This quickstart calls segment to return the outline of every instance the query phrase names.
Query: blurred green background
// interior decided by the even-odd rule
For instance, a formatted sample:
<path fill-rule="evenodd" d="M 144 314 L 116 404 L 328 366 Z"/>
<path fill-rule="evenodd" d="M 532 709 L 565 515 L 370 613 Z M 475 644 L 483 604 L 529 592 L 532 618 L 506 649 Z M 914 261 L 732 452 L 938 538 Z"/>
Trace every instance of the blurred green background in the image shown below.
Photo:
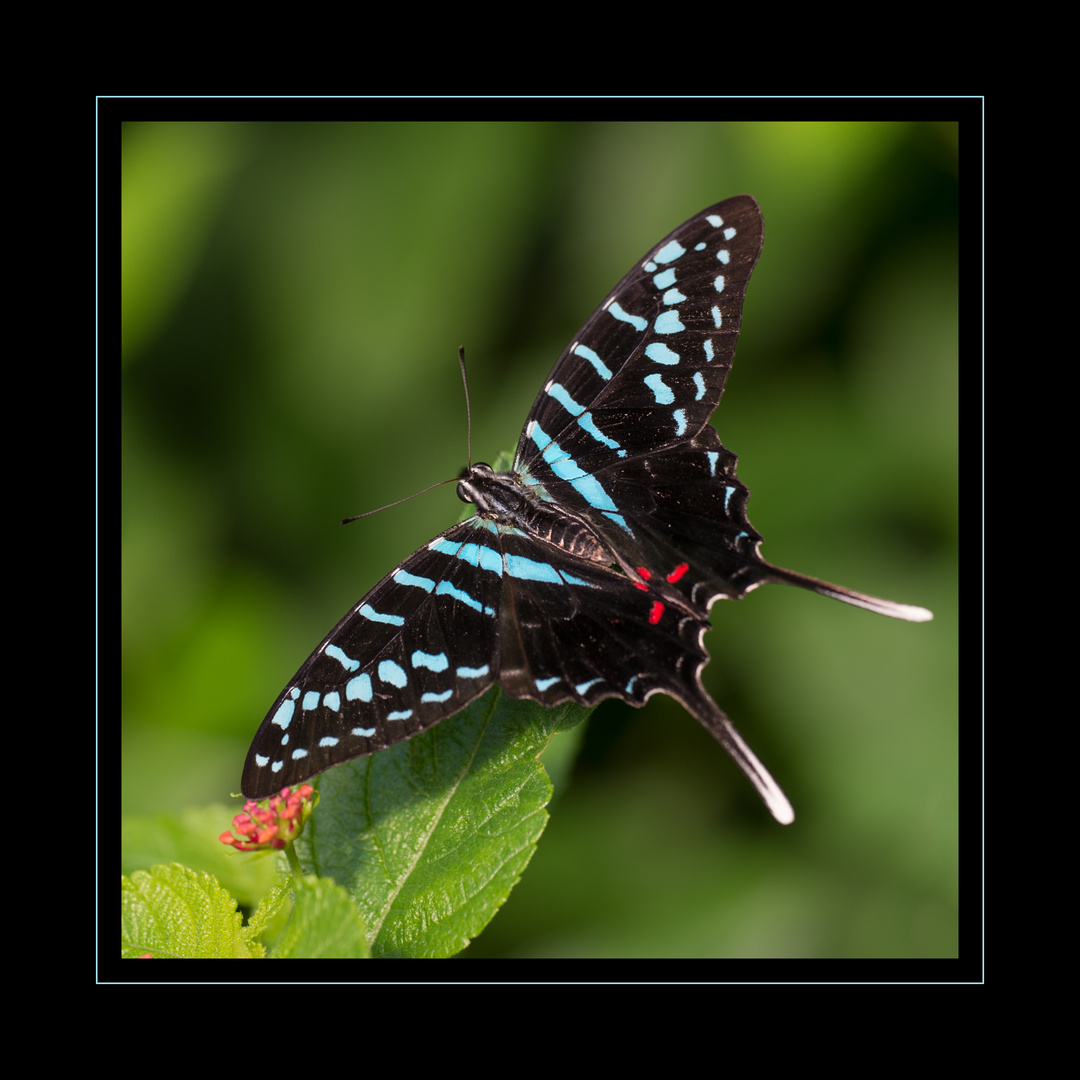
<path fill-rule="evenodd" d="M 798 814 L 791 828 L 778 827 L 713 740 L 677 704 L 657 695 L 639 712 L 609 701 L 592 716 L 570 781 L 560 785 L 539 850 L 507 905 L 464 957 L 947 957 L 957 955 L 957 125 L 903 123 L 130 123 L 123 131 L 123 810 L 129 814 L 172 812 L 225 800 L 236 791 L 249 739 L 279 690 L 339 617 L 400 560 L 460 516 L 452 485 L 343 529 L 336 522 L 454 475 L 465 461 L 465 415 L 455 351 L 467 346 L 476 459 L 513 450 L 528 409 L 562 347 L 630 265 L 677 224 L 711 203 L 747 191 L 765 214 L 765 250 L 750 285 L 735 364 L 714 423 L 752 493 L 749 512 L 770 562 L 884 597 L 933 609 L 932 624 L 902 624 L 786 587 L 765 587 L 743 601 L 713 607 L 706 684 L 786 790 Z"/>

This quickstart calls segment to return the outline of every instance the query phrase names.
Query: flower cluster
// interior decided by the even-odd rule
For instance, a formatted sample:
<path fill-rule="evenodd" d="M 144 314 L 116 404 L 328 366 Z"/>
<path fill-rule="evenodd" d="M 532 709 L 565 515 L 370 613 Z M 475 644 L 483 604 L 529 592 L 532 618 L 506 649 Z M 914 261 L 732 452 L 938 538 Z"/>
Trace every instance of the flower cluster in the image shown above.
<path fill-rule="evenodd" d="M 314 790 L 311 785 L 306 784 L 294 789 L 283 788 L 280 793 L 261 803 L 249 799 L 241 812 L 234 817 L 231 831 L 222 832 L 219 841 L 242 851 L 252 851 L 284 848 L 299 836 L 314 807 Z"/>

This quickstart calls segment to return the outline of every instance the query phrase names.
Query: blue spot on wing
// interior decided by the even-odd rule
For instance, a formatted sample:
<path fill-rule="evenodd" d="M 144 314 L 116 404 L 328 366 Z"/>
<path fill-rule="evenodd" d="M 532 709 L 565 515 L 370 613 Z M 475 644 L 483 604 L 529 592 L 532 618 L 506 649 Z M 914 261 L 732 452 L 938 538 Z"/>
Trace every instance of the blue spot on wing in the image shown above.
<path fill-rule="evenodd" d="M 612 372 L 604 363 L 596 352 L 589 347 L 579 344 L 572 351 L 574 355 L 577 355 L 587 360 L 593 367 L 599 376 L 606 381 L 612 379 Z"/>
<path fill-rule="evenodd" d="M 686 249 L 676 240 L 673 239 L 666 244 L 652 257 L 654 261 L 661 264 L 665 264 L 676 260 L 686 253 Z"/>
<path fill-rule="evenodd" d="M 371 679 L 369 673 L 363 673 L 348 682 L 346 686 L 346 700 L 358 700 L 366 702 L 370 702 L 373 696 Z"/>
<path fill-rule="evenodd" d="M 430 593 L 435 585 L 435 581 L 429 578 L 414 576 L 401 568 L 393 573 L 392 578 L 399 584 L 409 586 L 418 587 Z"/>
<path fill-rule="evenodd" d="M 561 404 L 573 416 L 577 418 L 578 425 L 599 442 L 611 449 L 618 450 L 619 456 L 624 457 L 626 453 L 617 441 L 604 434 L 597 426 L 591 413 L 585 412 L 585 408 L 571 396 L 560 383 L 549 383 L 546 389 L 546 393 Z"/>
<path fill-rule="evenodd" d="M 421 702 L 438 703 L 443 703 L 449 700 L 453 693 L 452 689 L 448 689 L 444 692 L 440 693 L 430 692 L 426 692 L 421 695 Z"/>
<path fill-rule="evenodd" d="M 680 320 L 679 313 L 676 309 L 671 311 L 663 312 L 655 319 L 654 327 L 657 333 L 666 334 L 671 334 L 680 333 L 686 330 L 685 326 Z"/>
<path fill-rule="evenodd" d="M 560 383 L 550 383 L 547 388 L 547 393 L 561 404 L 575 417 L 584 412 L 584 406 L 575 401 Z"/>
<path fill-rule="evenodd" d="M 615 318 L 629 324 L 639 331 L 644 331 L 647 327 L 648 323 L 644 318 L 625 312 L 617 302 L 612 302 L 608 309 L 609 313 Z"/>
<path fill-rule="evenodd" d="M 655 399 L 658 404 L 667 405 L 673 403 L 675 399 L 673 390 L 664 383 L 662 374 L 654 373 L 645 377 L 644 382 L 653 392 Z"/>
<path fill-rule="evenodd" d="M 465 666 L 456 668 L 456 675 L 461 678 L 479 678 L 488 675 L 490 670 L 489 665 L 485 665 L 478 667 L 467 667 Z"/>
<path fill-rule="evenodd" d="M 446 555 L 455 556 L 462 546 L 460 543 L 455 543 L 444 538 L 439 538 L 429 543 L 429 549 Z"/>
<path fill-rule="evenodd" d="M 618 456 L 625 457 L 626 452 L 617 441 L 607 436 L 597 428 L 591 413 L 586 413 L 577 420 L 579 426 L 599 442 L 608 447 L 617 451 Z"/>
<path fill-rule="evenodd" d="M 559 573 L 561 578 L 566 584 L 570 585 L 594 588 L 598 587 L 595 583 L 589 582 L 579 578 L 571 574 L 564 570 L 560 570 Z M 607 515 L 610 517 L 616 518 L 618 515 Z"/>
<path fill-rule="evenodd" d="M 523 556 L 513 555 L 505 555 L 504 560 L 507 573 L 516 578 L 523 580 L 545 581 L 562 585 L 562 580 L 553 566 L 533 560 Z"/>
<path fill-rule="evenodd" d="M 502 572 L 502 562 L 500 554 L 497 550 L 485 546 L 481 550 L 478 564 L 480 568 L 497 574 L 501 576 Z"/>
<path fill-rule="evenodd" d="M 414 668 L 426 668 L 434 672 L 441 672 L 447 669 L 449 665 L 449 661 L 445 651 L 437 654 L 429 654 L 420 650 L 415 650 L 412 655 L 411 662 Z"/>
<path fill-rule="evenodd" d="M 402 688 L 407 685 L 408 681 L 407 673 L 395 662 L 391 660 L 382 660 L 378 666 L 378 674 L 380 679 L 398 688 Z"/>
<path fill-rule="evenodd" d="M 374 610 L 370 604 L 364 604 L 360 609 L 359 614 L 372 621 L 398 626 L 403 625 L 405 621 L 404 617 L 396 615 L 381 613 Z"/>
<path fill-rule="evenodd" d="M 299 696 L 299 691 L 294 688 L 290 697 L 281 703 L 274 715 L 272 723 L 284 730 L 288 728 L 294 713 L 295 707 L 295 703 L 294 699 Z"/>
<path fill-rule="evenodd" d="M 645 355 L 655 362 L 669 366 L 677 365 L 680 361 L 680 355 L 665 344 L 661 342 L 653 342 L 645 348 Z"/>
<path fill-rule="evenodd" d="M 360 666 L 359 661 L 350 657 L 340 648 L 336 645 L 329 645 L 325 651 L 325 655 L 330 658 L 338 661 L 346 670 L 351 671 L 355 670 Z"/>
<path fill-rule="evenodd" d="M 448 581 L 441 581 L 435 591 L 437 595 L 449 595 L 475 610 L 480 611 L 490 616 L 494 616 L 494 610 L 489 606 L 483 605 L 468 593 L 458 588 Z"/>

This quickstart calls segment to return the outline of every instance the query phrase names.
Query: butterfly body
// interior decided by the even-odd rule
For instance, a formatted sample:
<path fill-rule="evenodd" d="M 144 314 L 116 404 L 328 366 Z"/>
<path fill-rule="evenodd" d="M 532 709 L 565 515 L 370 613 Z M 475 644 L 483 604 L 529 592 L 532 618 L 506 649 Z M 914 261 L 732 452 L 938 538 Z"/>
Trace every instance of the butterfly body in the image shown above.
<path fill-rule="evenodd" d="M 739 599 L 765 581 L 792 583 L 891 616 L 920 621 L 930 612 L 879 600 L 769 565 L 757 552 L 762 539 L 745 516 L 748 491 L 736 477 L 736 459 L 707 422 L 722 394 L 739 330 L 745 288 L 762 245 L 762 214 L 751 196 L 739 196 L 705 210 L 676 229 L 620 282 L 561 356 L 528 415 L 510 471 L 496 472 L 483 462 L 470 466 L 459 479 L 458 496 L 476 507 L 475 515 L 442 533 L 389 574 L 340 621 L 284 690 L 258 730 L 244 767 L 243 792 L 258 798 L 354 757 L 383 749 L 450 717 L 497 682 L 507 694 L 554 705 L 571 699 L 587 706 L 612 696 L 640 706 L 655 691 L 678 699 L 734 757 L 779 821 L 793 820 L 790 803 L 701 685 L 709 607 L 719 597 Z"/>

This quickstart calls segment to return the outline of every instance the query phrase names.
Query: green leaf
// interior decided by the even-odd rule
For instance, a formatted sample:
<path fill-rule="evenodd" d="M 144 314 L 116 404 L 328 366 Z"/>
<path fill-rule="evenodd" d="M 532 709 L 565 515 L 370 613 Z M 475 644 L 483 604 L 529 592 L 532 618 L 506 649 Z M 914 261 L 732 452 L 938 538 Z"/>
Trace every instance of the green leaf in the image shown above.
<path fill-rule="evenodd" d="M 235 899 L 215 875 L 172 863 L 122 877 L 122 955 L 126 957 L 264 957 L 284 958 L 447 957 L 459 952 L 487 925 L 518 880 L 546 823 L 552 784 L 539 758 L 554 734 L 575 727 L 589 713 L 575 704 L 552 709 L 503 697 L 497 687 L 467 709 L 424 734 L 381 753 L 339 766 L 318 778 L 319 806 L 295 848 L 318 876 L 280 876 L 244 927 Z M 184 847 L 206 862 L 205 835 L 219 830 L 224 807 L 176 819 L 129 820 L 125 848 L 128 861 L 159 851 Z M 236 859 L 232 852 L 226 865 L 237 882 L 255 883 L 244 873 L 255 866 L 273 872 L 270 859 Z"/>
<path fill-rule="evenodd" d="M 271 952 L 271 958 L 365 958 L 370 956 L 364 924 L 347 892 L 331 880 L 308 876 L 301 881 L 286 883 L 293 893 L 294 907 L 287 928 Z M 253 929 L 258 924 L 252 919 Z"/>
<path fill-rule="evenodd" d="M 577 725 L 589 712 L 573 703 L 552 709 L 504 697 L 497 687 L 466 709 L 420 736 L 382 752 L 332 769 L 318 779 L 320 805 L 296 847 L 306 868 L 345 887 L 367 926 L 373 957 L 449 957 L 464 949 L 492 918 L 519 879 L 546 824 L 552 785 L 538 758 L 553 734 Z"/>
<path fill-rule="evenodd" d="M 129 878 L 122 876 L 122 957 L 187 958 L 252 958 L 264 956 L 264 949 L 242 925 L 235 899 L 211 875 L 176 864 L 155 866 L 150 872 L 138 871 Z"/>
<path fill-rule="evenodd" d="M 218 838 L 241 805 L 238 801 L 231 806 L 219 803 L 202 807 L 192 807 L 179 814 L 133 815 L 121 819 L 121 872 L 130 876 L 137 870 L 146 870 L 162 864 L 179 863 L 210 874 L 235 897 L 242 908 L 252 909 L 274 884 L 277 877 L 274 858 L 256 859 L 248 858 L 220 843 Z"/>

